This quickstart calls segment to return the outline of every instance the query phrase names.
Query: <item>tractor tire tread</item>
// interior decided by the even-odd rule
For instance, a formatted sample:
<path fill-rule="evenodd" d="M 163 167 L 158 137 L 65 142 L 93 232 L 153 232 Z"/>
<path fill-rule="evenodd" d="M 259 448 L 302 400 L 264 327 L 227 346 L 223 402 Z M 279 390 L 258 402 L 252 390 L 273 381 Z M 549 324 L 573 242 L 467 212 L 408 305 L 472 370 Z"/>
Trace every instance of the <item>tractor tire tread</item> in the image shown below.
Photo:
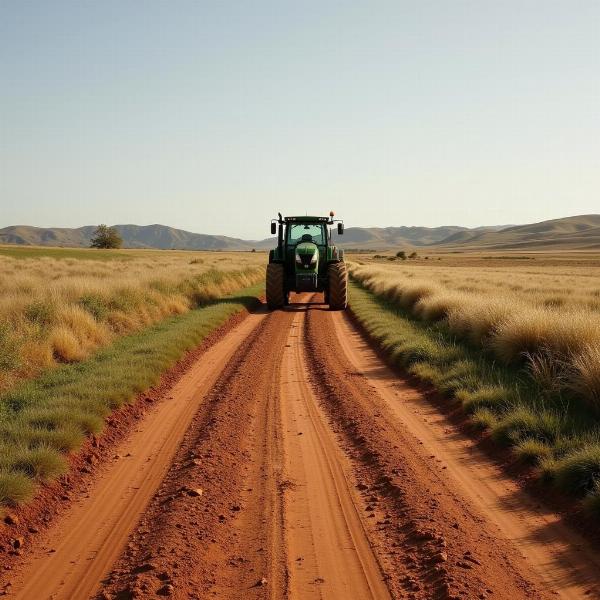
<path fill-rule="evenodd" d="M 285 302 L 284 285 L 284 265 L 277 263 L 271 263 L 267 265 L 266 274 L 266 295 L 268 308 L 274 310 L 283 307 Z"/>
<path fill-rule="evenodd" d="M 345 262 L 340 262 L 329 265 L 328 270 L 329 296 L 329 304 L 330 310 L 345 310 L 347 306 L 348 294 L 348 278 L 346 266 Z"/>

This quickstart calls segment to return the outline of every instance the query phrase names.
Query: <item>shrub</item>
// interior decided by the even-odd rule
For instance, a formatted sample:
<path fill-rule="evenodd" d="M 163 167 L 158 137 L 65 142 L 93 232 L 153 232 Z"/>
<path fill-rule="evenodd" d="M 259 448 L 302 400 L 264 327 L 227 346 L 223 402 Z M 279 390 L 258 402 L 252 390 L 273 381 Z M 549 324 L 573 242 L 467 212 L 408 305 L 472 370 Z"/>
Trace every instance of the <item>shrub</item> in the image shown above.
<path fill-rule="evenodd" d="M 463 407 L 467 413 L 473 413 L 481 409 L 495 409 L 496 412 L 511 399 L 511 394 L 504 388 L 498 385 L 485 385 L 472 390 L 460 390 L 456 393 L 456 397 L 461 401 Z"/>
<path fill-rule="evenodd" d="M 600 445 L 591 445 L 571 454 L 556 462 L 553 468 L 553 477 L 555 484 L 565 491 L 575 494 L 582 495 L 595 489 L 598 480 L 600 480 Z"/>
<path fill-rule="evenodd" d="M 571 369 L 568 378 L 569 385 L 574 391 L 582 396 L 596 410 L 600 409 L 600 343 L 598 344 L 588 345 L 579 353 L 573 356 L 571 363 Z"/>
<path fill-rule="evenodd" d="M 488 430 L 493 428 L 497 422 L 497 418 L 495 414 L 490 410 L 486 408 L 479 408 L 473 412 L 471 418 L 471 422 L 474 428 L 480 430 Z"/>
<path fill-rule="evenodd" d="M 27 501 L 32 497 L 34 489 L 33 480 L 23 473 L 15 471 L 8 471 L 4 470 L 0 472 L 0 505 L 14 506 Z"/>
<path fill-rule="evenodd" d="M 49 446 L 42 445 L 32 448 L 22 449 L 17 455 L 12 466 L 14 470 L 23 472 L 32 477 L 43 480 L 47 480 L 55 477 L 65 472 L 66 468 L 66 462 L 60 453 L 55 449 Z"/>
<path fill-rule="evenodd" d="M 552 448 L 544 442 L 534 438 L 525 438 L 517 444 L 514 450 L 515 453 L 520 460 L 528 464 L 538 464 L 547 459 L 552 458 Z"/>
<path fill-rule="evenodd" d="M 105 319 L 109 312 L 109 308 L 106 301 L 98 294 L 89 293 L 81 296 L 78 302 L 79 305 L 93 316 L 98 321 Z"/>
<path fill-rule="evenodd" d="M 552 442 L 558 437 L 561 427 L 560 422 L 557 416 L 551 413 L 539 411 L 524 407 L 519 407 L 508 412 L 501 418 L 492 431 L 492 435 L 497 442 L 507 445 L 515 445 L 527 437 L 533 438 L 541 441 Z"/>
<path fill-rule="evenodd" d="M 25 309 L 25 317 L 31 322 L 44 327 L 52 324 L 56 318 L 56 307 L 51 301 L 37 300 L 28 305 Z"/>
<path fill-rule="evenodd" d="M 406 260 L 407 258 L 406 252 L 404 251 L 399 251 L 396 253 L 396 257 L 402 260 Z"/>
<path fill-rule="evenodd" d="M 54 328 L 50 336 L 50 343 L 55 359 L 60 362 L 73 362 L 81 360 L 85 357 L 85 353 L 76 337 L 70 329 L 64 326 L 59 326 Z"/>
<path fill-rule="evenodd" d="M 17 369 L 21 364 L 18 348 L 18 342 L 14 335 L 12 330 L 8 323 L 4 323 L 0 322 L 0 370 L 6 370 Z"/>

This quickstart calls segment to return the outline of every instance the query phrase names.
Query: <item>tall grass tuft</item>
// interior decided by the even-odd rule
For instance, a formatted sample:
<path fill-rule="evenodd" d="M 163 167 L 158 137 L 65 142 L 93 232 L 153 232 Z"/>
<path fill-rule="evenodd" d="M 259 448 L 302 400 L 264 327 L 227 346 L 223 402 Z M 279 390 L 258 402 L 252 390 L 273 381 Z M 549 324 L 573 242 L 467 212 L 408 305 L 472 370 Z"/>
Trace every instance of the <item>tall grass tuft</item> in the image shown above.
<path fill-rule="evenodd" d="M 600 410 L 600 343 L 596 344 L 588 344 L 578 353 L 573 356 L 571 360 L 571 371 L 568 377 L 568 382 L 570 386 L 575 392 L 579 394 L 596 410 Z"/>
<path fill-rule="evenodd" d="M 594 444 L 566 456 L 553 465 L 553 478 L 557 486 L 564 490 L 567 490 L 575 494 L 582 495 L 593 490 L 600 479 L 600 445 Z"/>

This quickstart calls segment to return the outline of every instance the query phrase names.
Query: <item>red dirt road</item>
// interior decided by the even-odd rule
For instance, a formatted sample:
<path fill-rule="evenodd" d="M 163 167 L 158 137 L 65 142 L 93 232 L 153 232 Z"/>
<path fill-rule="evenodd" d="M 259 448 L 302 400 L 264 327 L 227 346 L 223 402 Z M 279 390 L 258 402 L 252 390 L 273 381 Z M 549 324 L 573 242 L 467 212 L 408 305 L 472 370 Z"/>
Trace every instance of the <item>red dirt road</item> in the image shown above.
<path fill-rule="evenodd" d="M 357 598 L 599 598 L 600 564 L 588 544 L 520 490 L 416 390 L 384 366 L 344 313 L 329 312 L 324 305 L 292 304 L 287 311 L 253 313 L 199 358 L 164 398 L 138 422 L 132 435 L 114 452 L 119 457 L 104 466 L 85 497 L 81 498 L 24 552 L 15 568 L 0 575 L 8 596 L 27 599 L 142 598 Z"/>

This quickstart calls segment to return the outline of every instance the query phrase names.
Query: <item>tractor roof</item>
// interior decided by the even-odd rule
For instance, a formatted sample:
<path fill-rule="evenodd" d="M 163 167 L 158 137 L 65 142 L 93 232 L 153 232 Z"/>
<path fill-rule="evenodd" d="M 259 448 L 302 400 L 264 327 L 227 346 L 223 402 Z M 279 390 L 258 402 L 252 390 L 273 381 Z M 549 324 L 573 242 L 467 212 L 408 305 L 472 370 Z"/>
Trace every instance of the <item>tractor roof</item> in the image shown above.
<path fill-rule="evenodd" d="M 284 221 L 287 222 L 312 223 L 321 222 L 329 222 L 331 218 L 330 217 L 314 216 L 293 216 L 289 217 L 284 217 Z"/>

